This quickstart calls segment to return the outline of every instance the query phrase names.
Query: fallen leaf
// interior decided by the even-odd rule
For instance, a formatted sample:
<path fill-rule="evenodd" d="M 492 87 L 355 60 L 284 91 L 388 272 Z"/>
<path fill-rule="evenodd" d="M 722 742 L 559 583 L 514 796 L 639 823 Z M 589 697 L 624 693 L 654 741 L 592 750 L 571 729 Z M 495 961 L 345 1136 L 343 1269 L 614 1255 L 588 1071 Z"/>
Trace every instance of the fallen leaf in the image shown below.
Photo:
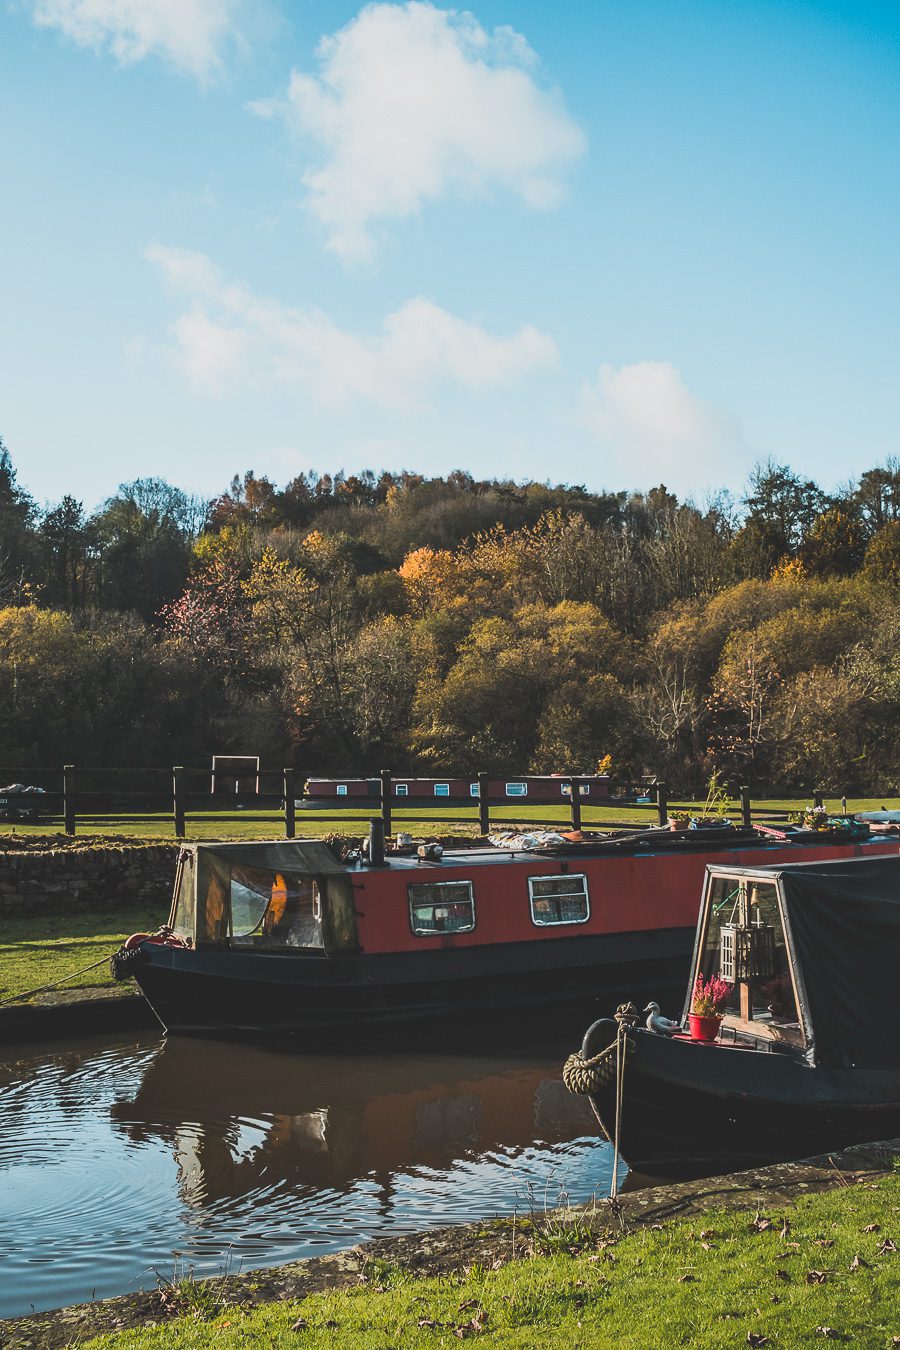
<path fill-rule="evenodd" d="M 769 1338 L 763 1334 L 759 1333 L 747 1332 L 747 1343 L 752 1347 L 760 1347 L 769 1344 Z"/>
<path fill-rule="evenodd" d="M 873 1223 L 865 1227 L 861 1230 L 865 1233 L 875 1233 L 881 1231 L 881 1225 L 878 1223 Z"/>
<path fill-rule="evenodd" d="M 783 1240 L 786 1238 L 787 1234 L 790 1230 L 790 1221 L 786 1216 L 783 1221 L 781 1232 L 781 1236 Z"/>
<path fill-rule="evenodd" d="M 889 1252 L 893 1252 L 897 1250 L 896 1244 L 890 1239 L 884 1239 L 877 1249 L 877 1254 L 885 1254 Z"/>
<path fill-rule="evenodd" d="M 788 1271 L 783 1269 L 777 1269 L 775 1273 L 776 1274 L 776 1278 L 784 1282 L 790 1282 L 791 1277 Z"/>
<path fill-rule="evenodd" d="M 687 1282 L 696 1282 L 696 1277 L 690 1273 L 686 1273 L 679 1277 L 678 1278 L 678 1282 L 686 1283 Z"/>
<path fill-rule="evenodd" d="M 820 1325 L 815 1328 L 816 1333 L 826 1338 L 844 1340 L 843 1334 L 830 1327 L 824 1325 Z"/>
<path fill-rule="evenodd" d="M 439 1325 L 435 1320 L 428 1318 L 423 1318 L 418 1320 L 417 1325 L 418 1328 L 433 1328 Z"/>
<path fill-rule="evenodd" d="M 291 1325 L 290 1330 L 296 1332 L 308 1329 L 308 1323 L 306 1319 L 300 1317 Z"/>
<path fill-rule="evenodd" d="M 773 1226 L 772 1221 L 757 1214 L 750 1225 L 752 1229 L 758 1232 L 766 1231 Z"/>
<path fill-rule="evenodd" d="M 702 1248 L 707 1251 L 714 1250 L 713 1246 L 709 1241 L 704 1241 L 700 1244 Z"/>
<path fill-rule="evenodd" d="M 656 1223 L 651 1225 L 650 1226 L 651 1230 L 656 1231 L 663 1231 L 663 1225 Z"/>
<path fill-rule="evenodd" d="M 850 1263 L 848 1268 L 852 1271 L 862 1268 L 869 1268 L 869 1263 L 862 1258 L 859 1254 L 856 1254 Z"/>
<path fill-rule="evenodd" d="M 814 1239 L 815 1244 L 823 1248 L 830 1248 L 834 1246 L 834 1239 Z"/>
<path fill-rule="evenodd" d="M 710 1239 L 718 1236 L 716 1230 L 712 1229 L 703 1229 L 700 1234 L 700 1239 Z"/>
<path fill-rule="evenodd" d="M 807 1272 L 805 1281 L 809 1284 L 824 1284 L 828 1278 L 828 1272 L 821 1270 L 812 1269 Z"/>

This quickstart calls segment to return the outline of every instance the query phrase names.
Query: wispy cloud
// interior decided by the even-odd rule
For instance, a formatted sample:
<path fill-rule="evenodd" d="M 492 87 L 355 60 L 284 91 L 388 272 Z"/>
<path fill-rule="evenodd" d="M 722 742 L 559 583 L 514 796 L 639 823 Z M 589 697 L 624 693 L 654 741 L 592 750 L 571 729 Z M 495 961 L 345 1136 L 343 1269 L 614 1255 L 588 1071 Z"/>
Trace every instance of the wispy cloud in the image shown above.
<path fill-rule="evenodd" d="M 722 457 L 745 450 L 740 431 L 731 419 L 712 408 L 690 392 L 674 364 L 662 361 L 645 361 L 623 366 L 601 365 L 595 382 L 584 382 L 581 392 L 581 416 L 585 424 L 633 480 L 637 475 L 644 481 L 655 479 L 699 485 L 722 479 Z"/>
<path fill-rule="evenodd" d="M 475 390 L 504 384 L 537 368 L 554 364 L 557 354 L 553 341 L 533 327 L 524 326 L 510 336 L 496 336 L 421 297 L 413 298 L 385 317 L 380 332 L 361 335 L 341 328 L 322 311 L 297 309 L 257 296 L 243 284 L 228 282 L 204 254 L 156 245 L 147 250 L 148 259 L 160 268 L 171 287 L 188 298 L 191 307 L 174 322 L 174 360 L 195 387 L 218 395 L 237 388 L 302 387 L 320 402 L 336 407 L 359 399 L 393 412 L 413 409 L 431 387 L 443 382 Z"/>
<path fill-rule="evenodd" d="M 262 115 L 283 115 L 302 143 L 315 143 L 325 155 L 320 165 L 304 174 L 308 208 L 326 229 L 329 247 L 348 261 L 365 262 L 374 254 L 373 222 L 416 214 L 426 202 L 454 194 L 478 194 L 497 188 L 513 192 L 532 207 L 551 207 L 561 196 L 563 170 L 584 151 L 585 139 L 555 91 L 541 87 L 535 77 L 537 59 L 524 37 L 505 26 L 488 33 L 471 16 L 413 0 L 405 4 L 372 3 L 336 35 L 323 39 L 318 50 L 321 74 L 293 73 L 286 96 L 250 105 Z"/>
<path fill-rule="evenodd" d="M 109 50 L 122 64 L 133 63 L 154 53 L 201 80 L 211 79 L 221 68 L 222 50 L 228 38 L 236 35 L 235 16 L 240 0 L 32 0 L 34 21 L 40 26 L 57 29 L 79 45 L 97 50 Z"/>

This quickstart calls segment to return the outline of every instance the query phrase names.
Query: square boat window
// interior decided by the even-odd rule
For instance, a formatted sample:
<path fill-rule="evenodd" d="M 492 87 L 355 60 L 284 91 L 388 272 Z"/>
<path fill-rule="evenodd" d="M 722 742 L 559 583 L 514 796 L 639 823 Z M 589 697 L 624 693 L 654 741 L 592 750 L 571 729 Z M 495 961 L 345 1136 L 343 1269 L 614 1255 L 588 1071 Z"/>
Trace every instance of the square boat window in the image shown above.
<path fill-rule="evenodd" d="M 480 788 L 479 783 L 470 783 L 470 787 L 469 789 L 471 797 L 476 798 L 480 796 Z"/>
<path fill-rule="evenodd" d="M 450 788 L 449 783 L 434 783 L 434 795 L 437 797 L 449 797 L 450 793 Z"/>
<path fill-rule="evenodd" d="M 513 797 L 526 797 L 528 789 L 527 783 L 521 782 L 506 783 L 506 795 Z"/>
<path fill-rule="evenodd" d="M 590 913 L 586 875 L 569 874 L 556 877 L 529 877 L 528 882 L 532 921 L 538 926 L 545 926 L 586 922 Z"/>
<path fill-rule="evenodd" d="M 409 788 L 408 784 L 402 783 L 397 783 L 395 786 L 395 792 L 397 796 L 409 796 Z"/>
<path fill-rule="evenodd" d="M 348 795 L 348 788 L 346 784 L 336 784 L 336 795 L 340 796 L 344 796 Z"/>
<path fill-rule="evenodd" d="M 409 886 L 410 921 L 413 934 L 420 935 L 467 932 L 474 929 L 475 923 L 473 890 L 472 883 L 467 881 L 428 883 Z"/>

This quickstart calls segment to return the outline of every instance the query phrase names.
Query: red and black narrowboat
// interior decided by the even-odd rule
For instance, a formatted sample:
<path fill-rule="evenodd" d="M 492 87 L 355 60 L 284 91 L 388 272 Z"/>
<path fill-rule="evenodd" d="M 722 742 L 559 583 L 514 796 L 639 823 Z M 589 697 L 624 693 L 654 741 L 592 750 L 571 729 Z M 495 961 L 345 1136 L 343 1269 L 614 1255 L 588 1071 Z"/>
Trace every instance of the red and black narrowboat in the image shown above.
<path fill-rule="evenodd" d="M 900 1134 L 900 1006 L 897 999 L 897 971 L 900 948 L 900 855 L 742 867 L 709 862 L 683 1016 L 675 1033 L 652 1012 L 646 1028 L 603 1019 L 588 1029 L 580 1053 L 567 1064 L 594 1076 L 591 1098 L 605 1134 L 614 1136 L 618 1095 L 620 1153 L 636 1171 L 668 1177 L 702 1175 L 815 1154 Z M 698 978 L 704 985 L 717 976 L 724 1001 L 708 1041 L 689 1035 L 692 1000 Z M 622 1068 L 621 1091 L 611 1065 L 615 1057 Z M 710 1028 L 694 1026 L 694 1032 L 709 1035 Z"/>
<path fill-rule="evenodd" d="M 325 844 L 311 840 L 193 845 L 181 851 L 168 929 L 149 939 L 138 934 L 112 961 L 117 976 L 133 975 L 165 1028 L 174 1031 L 239 1033 L 261 1031 L 302 1032 L 345 1030 L 358 1038 L 381 1027 L 441 1022 L 462 1014 L 492 1020 L 504 1012 L 574 1006 L 589 1015 L 619 990 L 677 988 L 686 973 L 694 931 L 695 897 L 707 863 L 742 867 L 765 857 L 777 863 L 798 855 L 821 858 L 897 849 L 894 841 L 801 845 L 767 840 L 751 829 L 651 833 L 581 842 L 558 841 L 535 851 L 485 847 L 416 856 L 385 855 L 375 820 L 370 855 L 340 863 Z"/>

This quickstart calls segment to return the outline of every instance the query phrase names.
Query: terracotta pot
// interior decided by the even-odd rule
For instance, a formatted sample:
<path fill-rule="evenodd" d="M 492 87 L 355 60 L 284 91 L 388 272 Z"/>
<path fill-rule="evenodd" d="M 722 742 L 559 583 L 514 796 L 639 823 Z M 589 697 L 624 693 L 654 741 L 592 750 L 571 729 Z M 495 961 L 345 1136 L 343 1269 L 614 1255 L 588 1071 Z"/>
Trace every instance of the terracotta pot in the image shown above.
<path fill-rule="evenodd" d="M 709 1042 L 716 1041 L 722 1019 L 717 1015 L 701 1015 L 689 1013 L 689 1026 L 691 1038 L 698 1041 Z"/>

